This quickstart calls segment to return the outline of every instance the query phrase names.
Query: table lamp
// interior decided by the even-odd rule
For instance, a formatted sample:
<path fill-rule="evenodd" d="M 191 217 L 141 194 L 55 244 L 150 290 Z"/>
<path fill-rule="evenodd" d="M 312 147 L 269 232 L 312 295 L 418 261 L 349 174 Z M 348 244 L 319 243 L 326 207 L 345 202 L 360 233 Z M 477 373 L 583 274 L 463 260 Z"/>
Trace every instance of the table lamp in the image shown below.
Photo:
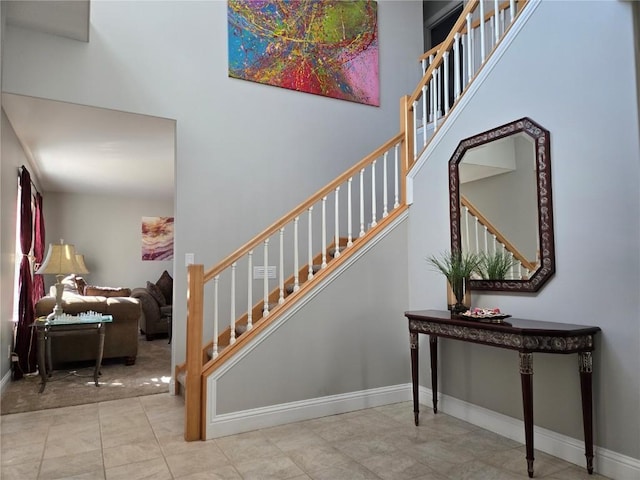
<path fill-rule="evenodd" d="M 61 281 L 66 275 L 74 273 L 79 273 L 82 269 L 86 270 L 86 266 L 77 264 L 74 244 L 65 244 L 61 240 L 59 244 L 49 244 L 48 251 L 46 256 L 43 262 L 36 272 L 36 274 L 52 274 L 56 275 L 56 282 L 55 286 L 56 292 L 56 303 L 53 312 L 46 318 L 51 319 L 57 317 L 63 314 L 63 310 L 61 305 L 62 301 L 63 286 Z"/>
<path fill-rule="evenodd" d="M 78 265 L 79 269 L 74 273 L 85 275 L 90 273 L 88 270 L 84 261 L 84 255 L 75 253 L 75 260 Z"/>

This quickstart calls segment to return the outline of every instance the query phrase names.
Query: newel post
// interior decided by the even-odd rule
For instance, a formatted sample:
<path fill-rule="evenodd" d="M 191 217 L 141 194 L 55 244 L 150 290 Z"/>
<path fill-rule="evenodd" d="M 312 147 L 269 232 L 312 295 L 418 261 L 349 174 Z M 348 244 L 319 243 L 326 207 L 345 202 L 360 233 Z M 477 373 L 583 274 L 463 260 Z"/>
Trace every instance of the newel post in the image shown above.
<path fill-rule="evenodd" d="M 202 413 L 204 409 L 202 402 L 202 385 L 201 378 L 203 365 L 202 360 L 203 314 L 204 278 L 204 265 L 188 265 L 187 292 L 187 321 L 186 354 L 187 371 L 185 383 L 185 428 L 184 437 L 187 442 L 202 439 L 201 424 Z"/>

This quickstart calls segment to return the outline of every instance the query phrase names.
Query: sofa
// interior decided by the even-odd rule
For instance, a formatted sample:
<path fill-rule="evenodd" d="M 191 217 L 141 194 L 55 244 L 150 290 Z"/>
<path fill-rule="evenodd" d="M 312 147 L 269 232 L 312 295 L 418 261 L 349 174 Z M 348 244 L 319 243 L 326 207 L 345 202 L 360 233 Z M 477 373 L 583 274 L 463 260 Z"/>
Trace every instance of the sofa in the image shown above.
<path fill-rule="evenodd" d="M 103 359 L 123 359 L 126 365 L 134 365 L 138 350 L 138 332 L 142 311 L 140 301 L 129 296 L 130 289 L 117 289 L 98 287 L 85 288 L 86 293 L 102 293 L 102 295 L 83 295 L 76 291 L 68 290 L 66 284 L 62 299 L 62 307 L 65 314 L 74 315 L 83 312 L 92 311 L 113 316 L 113 321 L 105 324 L 105 334 Z M 77 336 L 73 335 L 57 337 L 51 342 L 52 361 L 54 366 L 70 362 L 95 361 L 96 350 L 95 341 L 91 336 Z M 53 311 L 55 304 L 55 296 L 50 295 L 42 298 L 36 303 L 35 310 L 36 317 L 46 316 Z"/>
<path fill-rule="evenodd" d="M 140 332 L 145 335 L 148 341 L 152 340 L 160 336 L 164 337 L 168 335 L 171 339 L 172 306 L 173 288 L 173 280 L 170 274 L 165 270 L 156 282 L 147 281 L 145 287 L 140 287 L 134 288 L 131 292 L 131 297 L 136 298 L 140 301 L 142 310 L 142 316 L 140 322 Z"/>

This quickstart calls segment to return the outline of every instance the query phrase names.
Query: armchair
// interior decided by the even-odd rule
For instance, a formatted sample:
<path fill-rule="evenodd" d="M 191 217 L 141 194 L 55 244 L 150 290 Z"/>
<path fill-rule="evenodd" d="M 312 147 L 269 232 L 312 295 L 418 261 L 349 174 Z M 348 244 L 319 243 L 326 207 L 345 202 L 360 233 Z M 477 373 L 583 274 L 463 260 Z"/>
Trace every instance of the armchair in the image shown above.
<path fill-rule="evenodd" d="M 170 333 L 172 314 L 172 279 L 166 270 L 155 284 L 151 282 L 147 281 L 146 287 L 142 287 L 134 288 L 131 293 L 131 297 L 139 299 L 142 309 L 142 316 L 140 320 L 140 332 L 145 335 L 147 340 L 151 340 L 160 335 L 164 336 Z"/>

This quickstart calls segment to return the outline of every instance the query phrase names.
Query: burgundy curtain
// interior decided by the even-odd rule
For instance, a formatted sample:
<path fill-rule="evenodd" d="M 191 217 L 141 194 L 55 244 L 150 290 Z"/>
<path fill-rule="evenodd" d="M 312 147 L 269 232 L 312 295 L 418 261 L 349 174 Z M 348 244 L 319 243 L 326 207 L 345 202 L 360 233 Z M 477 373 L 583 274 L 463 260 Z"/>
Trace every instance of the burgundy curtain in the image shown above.
<path fill-rule="evenodd" d="M 33 372 L 36 368 L 36 357 L 35 338 L 29 325 L 34 321 L 34 306 L 33 301 L 31 267 L 28 255 L 31 249 L 33 229 L 31 203 L 31 185 L 30 174 L 23 166 L 20 176 L 21 193 L 20 204 L 20 241 L 22 256 L 20 263 L 19 282 L 18 322 L 17 326 L 15 351 L 18 356 L 18 365 L 14 369 L 13 379 L 17 380 L 22 378 L 24 374 Z"/>
<path fill-rule="evenodd" d="M 35 197 L 34 240 L 35 271 L 40 266 L 44 258 L 45 242 L 45 232 L 44 219 L 42 209 L 42 195 L 37 191 Z M 42 275 L 34 274 L 33 279 L 33 305 L 45 295 L 44 288 L 44 280 Z"/>

